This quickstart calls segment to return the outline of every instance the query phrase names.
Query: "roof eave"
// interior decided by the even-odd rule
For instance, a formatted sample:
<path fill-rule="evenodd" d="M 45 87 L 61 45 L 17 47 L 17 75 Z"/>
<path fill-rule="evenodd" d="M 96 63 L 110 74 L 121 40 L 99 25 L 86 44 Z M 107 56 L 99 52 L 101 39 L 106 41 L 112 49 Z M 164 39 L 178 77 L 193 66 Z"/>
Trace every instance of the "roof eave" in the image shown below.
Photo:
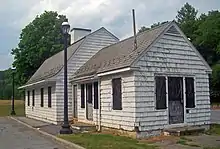
<path fill-rule="evenodd" d="M 56 79 L 45 79 L 47 80 L 42 80 L 32 83 L 27 84 L 20 87 L 17 88 L 19 89 L 23 89 L 36 85 L 45 83 L 52 82 L 53 83 L 57 81 Z"/>

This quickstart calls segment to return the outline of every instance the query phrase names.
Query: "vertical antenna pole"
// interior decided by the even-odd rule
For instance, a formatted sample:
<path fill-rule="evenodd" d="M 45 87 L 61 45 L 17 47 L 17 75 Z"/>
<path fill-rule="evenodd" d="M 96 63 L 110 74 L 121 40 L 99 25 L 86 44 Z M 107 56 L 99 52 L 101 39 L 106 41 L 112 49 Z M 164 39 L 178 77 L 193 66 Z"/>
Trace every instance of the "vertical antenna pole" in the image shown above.
<path fill-rule="evenodd" d="M 136 10 L 132 9 L 133 20 L 133 24 L 134 36 L 134 50 L 138 49 L 137 48 L 137 44 L 136 33 L 136 28 L 135 15 L 135 11 Z"/>

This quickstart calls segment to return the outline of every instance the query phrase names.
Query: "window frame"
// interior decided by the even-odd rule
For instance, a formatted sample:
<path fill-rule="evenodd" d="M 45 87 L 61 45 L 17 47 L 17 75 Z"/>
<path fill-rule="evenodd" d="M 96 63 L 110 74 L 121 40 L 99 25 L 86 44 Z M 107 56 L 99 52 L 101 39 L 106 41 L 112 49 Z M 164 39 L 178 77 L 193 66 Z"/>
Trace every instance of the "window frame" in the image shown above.
<path fill-rule="evenodd" d="M 32 93 L 32 107 L 36 106 L 35 105 L 35 90 L 33 88 Z"/>
<path fill-rule="evenodd" d="M 81 94 L 80 92 L 81 97 L 80 101 L 81 99 L 81 106 L 80 106 L 83 110 L 85 107 L 85 84 L 81 84 L 80 88 L 81 90 Z M 83 88 L 82 89 L 82 87 L 83 87 Z"/>
<path fill-rule="evenodd" d="M 27 94 L 27 106 L 30 106 L 30 91 L 28 89 Z"/>
<path fill-rule="evenodd" d="M 192 109 L 196 108 L 196 82 L 195 77 L 191 76 L 186 76 L 184 77 L 185 89 L 185 94 L 184 92 L 185 96 L 185 105 L 186 109 Z M 191 84 L 193 84 L 194 92 L 194 103 L 193 107 L 187 107 L 187 88 L 186 79 L 188 78 L 192 78 L 193 79 L 193 83 Z"/>
<path fill-rule="evenodd" d="M 41 98 L 40 106 L 43 107 L 44 107 L 44 88 L 41 88 L 40 92 Z"/>
<path fill-rule="evenodd" d="M 93 95 L 94 101 L 94 109 L 99 109 L 99 94 L 98 96 L 99 92 L 98 89 L 99 91 L 99 83 L 98 82 L 94 82 L 93 84 L 93 88 L 94 92 L 93 90 L 94 94 L 94 97 Z M 96 91 L 97 91 L 97 98 L 96 95 Z M 97 88 L 95 87 L 97 84 Z M 97 89 L 97 90 L 96 90 L 96 89 Z"/>
<path fill-rule="evenodd" d="M 48 108 L 51 108 L 52 106 L 52 87 L 50 85 L 48 88 Z"/>
<path fill-rule="evenodd" d="M 122 97 L 123 99 L 122 94 L 122 78 L 120 77 L 116 77 L 118 78 L 114 78 L 111 80 L 112 86 L 112 109 L 115 110 L 122 110 L 123 109 L 123 105 L 121 104 L 123 104 Z M 115 99 L 116 97 L 114 95 L 114 80 L 120 80 L 120 99 L 119 100 L 121 101 L 118 101 L 120 105 L 119 106 L 118 108 L 115 104 L 117 104 L 116 102 L 114 105 L 114 101 L 117 99 Z"/>
<path fill-rule="evenodd" d="M 154 103 L 155 107 L 155 110 L 158 111 L 163 111 L 168 109 L 168 81 L 167 83 L 168 76 L 162 75 L 158 75 L 154 76 L 154 97 L 155 105 Z M 157 84 L 156 79 L 158 77 L 163 77 L 165 80 L 165 107 L 163 108 L 158 108 L 157 105 L 157 87 L 156 82 Z"/>

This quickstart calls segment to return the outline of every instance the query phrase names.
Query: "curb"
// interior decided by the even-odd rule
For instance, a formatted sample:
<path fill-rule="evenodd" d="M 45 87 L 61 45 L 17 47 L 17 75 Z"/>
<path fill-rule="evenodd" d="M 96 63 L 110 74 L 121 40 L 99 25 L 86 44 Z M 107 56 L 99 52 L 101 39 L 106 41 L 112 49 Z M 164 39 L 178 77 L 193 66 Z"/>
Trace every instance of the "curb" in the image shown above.
<path fill-rule="evenodd" d="M 8 117 L 15 121 L 21 124 L 26 126 L 26 127 L 30 128 L 35 131 L 38 132 L 43 135 L 47 137 L 49 137 L 56 141 L 58 141 L 58 142 L 74 149 L 86 149 L 83 147 L 78 145 L 65 140 L 57 137 L 46 132 L 42 131 L 37 128 L 32 127 L 32 126 L 17 119 L 13 117 L 9 117 L 11 116 Z"/>

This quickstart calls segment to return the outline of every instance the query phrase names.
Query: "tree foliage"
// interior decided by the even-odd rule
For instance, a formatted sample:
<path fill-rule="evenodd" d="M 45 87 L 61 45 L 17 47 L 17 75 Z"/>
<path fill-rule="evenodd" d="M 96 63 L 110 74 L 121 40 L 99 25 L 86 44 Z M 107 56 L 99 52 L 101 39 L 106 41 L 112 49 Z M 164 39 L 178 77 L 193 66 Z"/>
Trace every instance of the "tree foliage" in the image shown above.
<path fill-rule="evenodd" d="M 144 26 L 142 26 L 138 31 L 138 33 L 141 33 L 145 31 L 151 29 Z"/>
<path fill-rule="evenodd" d="M 10 69 L 4 71 L 0 71 L 0 100 L 3 99 L 11 99 L 12 95 L 12 70 Z M 22 92 L 20 92 L 17 90 L 16 89 L 18 87 L 16 84 L 15 88 L 15 99 L 21 99 L 22 95 Z"/>
<path fill-rule="evenodd" d="M 57 12 L 49 11 L 45 11 L 44 13 L 39 16 L 38 16 L 23 29 L 20 35 L 20 41 L 17 48 L 13 49 L 12 50 L 12 55 L 14 55 L 14 59 L 13 65 L 16 69 L 16 75 L 15 77 L 17 81 L 17 84 L 21 85 L 27 82 L 27 81 L 34 73 L 46 59 L 50 57 L 61 50 L 62 50 L 62 46 L 61 42 L 62 36 L 60 31 L 60 27 L 62 23 L 66 18 L 66 17 L 62 15 L 58 15 L 58 13 Z"/>
<path fill-rule="evenodd" d="M 138 30 L 138 33 L 141 33 L 145 31 L 158 26 L 168 22 L 169 21 L 162 21 L 164 22 L 160 22 L 152 24 L 150 28 L 143 26 Z"/>

